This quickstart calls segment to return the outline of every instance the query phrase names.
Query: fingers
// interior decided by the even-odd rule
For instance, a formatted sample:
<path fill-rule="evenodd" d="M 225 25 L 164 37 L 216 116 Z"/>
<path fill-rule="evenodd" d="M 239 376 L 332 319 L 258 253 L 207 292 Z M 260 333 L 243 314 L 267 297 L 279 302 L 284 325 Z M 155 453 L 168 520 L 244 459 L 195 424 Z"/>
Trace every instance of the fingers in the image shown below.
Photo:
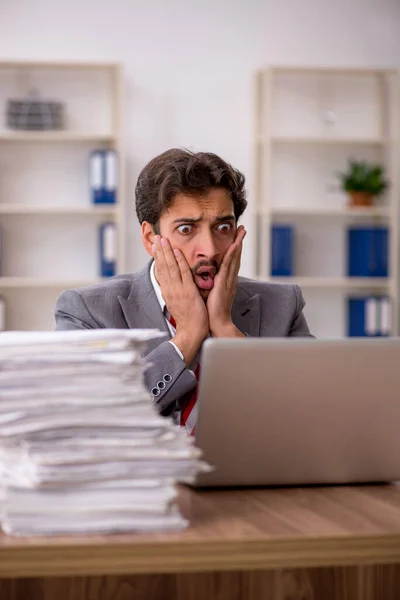
<path fill-rule="evenodd" d="M 242 250 L 242 244 L 244 239 L 247 234 L 247 232 L 243 226 L 241 226 L 242 228 L 237 234 L 234 244 L 233 244 L 235 247 L 233 251 L 232 261 L 238 260 L 239 266 L 238 264 L 238 268 L 240 265 L 240 261 Z"/>
<path fill-rule="evenodd" d="M 154 243 L 152 247 L 153 256 L 156 262 L 157 272 L 161 278 L 171 280 L 181 280 L 180 268 L 179 267 L 169 242 L 166 238 L 162 238 L 158 234 L 154 238 Z"/>
<path fill-rule="evenodd" d="M 240 261 L 240 259 L 242 248 L 242 244 L 243 240 L 247 233 L 244 226 L 240 226 L 237 230 L 234 242 L 230 246 L 225 254 L 220 267 L 220 271 L 223 270 L 227 270 L 232 263 L 235 259 Z"/>
<path fill-rule="evenodd" d="M 154 242 L 152 246 L 152 251 L 155 262 L 156 262 L 157 272 L 159 276 L 164 277 L 167 275 L 167 267 L 163 250 L 160 243 L 161 238 L 158 234 L 154 238 Z"/>
<path fill-rule="evenodd" d="M 237 230 L 234 244 L 236 244 L 239 246 L 241 245 L 247 233 L 247 232 L 244 227 L 244 226 L 241 225 Z"/>
<path fill-rule="evenodd" d="M 170 278 L 175 280 L 177 279 L 181 280 L 181 272 L 174 253 L 172 250 L 169 240 L 166 238 L 161 238 L 161 247 L 163 251 L 166 264 L 168 268 Z"/>
<path fill-rule="evenodd" d="M 240 226 L 237 230 L 234 242 L 232 243 L 227 252 L 226 255 L 232 256 L 234 254 L 238 252 L 241 252 L 242 244 L 243 240 L 247 233 L 244 227 L 245 226 Z"/>
<path fill-rule="evenodd" d="M 190 283 L 190 282 L 194 283 L 192 273 L 188 264 L 182 252 L 178 249 L 174 249 L 173 252 L 179 267 L 183 283 Z"/>

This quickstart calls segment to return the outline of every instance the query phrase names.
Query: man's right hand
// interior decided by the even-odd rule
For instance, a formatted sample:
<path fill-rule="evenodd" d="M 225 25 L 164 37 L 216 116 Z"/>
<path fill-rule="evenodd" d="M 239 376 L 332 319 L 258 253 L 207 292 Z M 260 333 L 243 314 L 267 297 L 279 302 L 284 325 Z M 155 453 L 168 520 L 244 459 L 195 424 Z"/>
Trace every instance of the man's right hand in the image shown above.
<path fill-rule="evenodd" d="M 189 266 L 182 252 L 177 249 L 173 251 L 168 240 L 157 235 L 154 239 L 154 243 L 152 247 L 157 280 L 161 288 L 162 294 L 168 310 L 176 322 L 176 334 L 171 341 L 177 346 L 182 353 L 186 364 L 190 365 L 209 331 L 208 313 L 204 302 L 195 283 Z"/>

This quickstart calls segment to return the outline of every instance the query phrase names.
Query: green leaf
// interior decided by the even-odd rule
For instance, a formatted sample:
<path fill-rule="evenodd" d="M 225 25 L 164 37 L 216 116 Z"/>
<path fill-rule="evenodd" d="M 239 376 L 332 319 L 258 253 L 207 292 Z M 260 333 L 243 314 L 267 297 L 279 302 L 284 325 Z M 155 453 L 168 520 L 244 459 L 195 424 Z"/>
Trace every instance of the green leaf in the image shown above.
<path fill-rule="evenodd" d="M 338 172 L 337 175 L 343 189 L 347 192 L 357 191 L 358 192 L 365 192 L 374 196 L 377 196 L 383 193 L 389 185 L 384 176 L 384 170 L 381 165 L 371 164 L 365 161 L 350 158 L 348 161 L 348 167 L 346 172 Z"/>

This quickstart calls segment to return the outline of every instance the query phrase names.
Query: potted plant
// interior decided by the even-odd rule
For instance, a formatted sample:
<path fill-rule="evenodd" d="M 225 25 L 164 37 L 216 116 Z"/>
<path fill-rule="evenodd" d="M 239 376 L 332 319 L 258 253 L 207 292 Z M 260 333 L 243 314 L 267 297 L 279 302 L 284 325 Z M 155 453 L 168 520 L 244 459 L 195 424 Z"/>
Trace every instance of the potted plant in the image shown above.
<path fill-rule="evenodd" d="M 373 198 L 381 195 L 387 188 L 389 184 L 384 177 L 384 169 L 380 165 L 374 164 L 370 164 L 365 161 L 359 161 L 352 159 L 348 163 L 348 168 L 346 172 L 338 173 L 339 181 L 340 179 L 342 189 L 348 193 L 350 206 L 371 206 Z"/>

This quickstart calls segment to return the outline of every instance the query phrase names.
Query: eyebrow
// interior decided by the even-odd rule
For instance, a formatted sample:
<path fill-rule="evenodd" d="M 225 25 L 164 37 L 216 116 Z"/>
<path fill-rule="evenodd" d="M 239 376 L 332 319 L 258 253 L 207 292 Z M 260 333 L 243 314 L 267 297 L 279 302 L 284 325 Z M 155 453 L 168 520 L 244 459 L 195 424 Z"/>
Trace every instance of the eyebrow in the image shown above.
<path fill-rule="evenodd" d="M 183 217 L 181 218 L 176 219 L 172 222 L 175 224 L 181 224 L 185 223 L 193 224 L 198 223 L 202 221 L 202 217 L 196 218 Z M 236 220 L 235 219 L 234 215 L 226 215 L 222 216 L 216 217 L 215 222 L 219 223 L 229 221 L 233 222 Z"/>

